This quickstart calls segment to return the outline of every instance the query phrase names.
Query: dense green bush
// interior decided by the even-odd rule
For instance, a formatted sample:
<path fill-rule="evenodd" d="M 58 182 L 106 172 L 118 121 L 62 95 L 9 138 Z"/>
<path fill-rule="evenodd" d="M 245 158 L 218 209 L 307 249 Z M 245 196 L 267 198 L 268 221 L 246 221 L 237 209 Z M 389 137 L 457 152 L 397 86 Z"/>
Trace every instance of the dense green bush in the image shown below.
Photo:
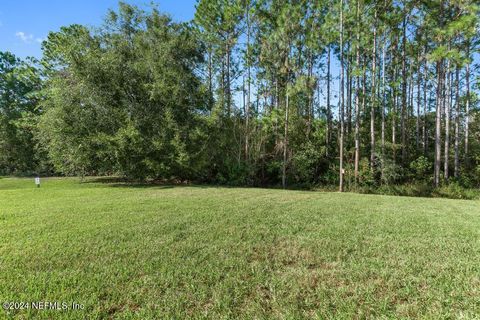
<path fill-rule="evenodd" d="M 438 197 L 458 199 L 480 199 L 480 190 L 466 188 L 455 182 L 443 185 L 439 188 L 435 188 L 430 184 L 422 182 L 417 183 L 408 183 L 396 185 L 384 185 L 377 187 L 361 187 L 355 190 L 356 191 L 361 193 L 372 194 L 393 195 L 400 196 L 423 197 Z"/>
<path fill-rule="evenodd" d="M 49 78 L 45 85 L 42 106 L 45 111 L 40 118 L 40 140 L 57 171 L 66 174 L 101 174 L 107 172 L 117 172 L 128 177 L 142 179 L 172 178 L 191 179 L 200 176 L 194 172 L 202 145 L 195 133 L 199 125 L 197 114 L 205 110 L 207 97 L 200 79 L 193 69 L 202 61 L 202 46 L 187 26 L 171 22 L 170 18 L 155 11 L 147 13 L 121 2 L 119 12 L 111 12 L 101 30 L 93 32 L 82 26 L 63 27 L 60 32 L 50 33 L 44 45 L 44 60 Z M 58 72 L 59 64 L 63 70 Z"/>
<path fill-rule="evenodd" d="M 450 182 L 450 183 L 443 185 L 436 189 L 432 189 L 432 195 L 434 196 L 450 198 L 457 199 L 476 199 L 480 198 L 480 190 L 476 189 L 471 189 L 463 187 L 459 183 L 455 182 Z"/>
<path fill-rule="evenodd" d="M 402 179 L 403 175 L 403 168 L 392 160 L 387 158 L 380 159 L 381 163 L 382 171 L 381 177 L 382 185 L 388 185 L 386 186 L 392 185 L 397 183 Z"/>
<path fill-rule="evenodd" d="M 424 156 L 420 156 L 420 157 L 410 163 L 410 170 L 411 168 L 413 174 L 412 178 L 415 180 L 424 180 L 429 174 L 432 170 L 432 168 L 433 164 Z"/>
<path fill-rule="evenodd" d="M 291 162 L 291 170 L 294 182 L 296 184 L 304 183 L 305 184 L 317 184 L 321 176 L 328 170 L 328 163 L 326 163 L 324 155 L 325 151 L 324 147 L 315 146 L 312 142 L 307 142 L 300 147 L 293 156 Z"/>

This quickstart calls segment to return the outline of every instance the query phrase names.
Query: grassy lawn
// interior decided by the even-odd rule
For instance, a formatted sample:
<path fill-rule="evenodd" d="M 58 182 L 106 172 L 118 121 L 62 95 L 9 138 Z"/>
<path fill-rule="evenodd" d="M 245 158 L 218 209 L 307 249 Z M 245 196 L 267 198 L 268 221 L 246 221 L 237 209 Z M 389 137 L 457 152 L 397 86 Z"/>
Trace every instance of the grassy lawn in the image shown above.
<path fill-rule="evenodd" d="M 90 180 L 82 183 L 77 179 L 44 179 L 41 189 L 34 188 L 33 179 L 0 178 L 0 302 L 11 301 L 52 301 L 83 304 L 84 310 L 0 310 L 0 318 L 10 315 L 15 318 L 76 319 L 82 318 L 157 319 L 209 318 L 214 319 L 316 319 L 389 318 L 474 319 L 480 315 L 480 201 L 417 198 L 244 188 L 136 186 Z"/>

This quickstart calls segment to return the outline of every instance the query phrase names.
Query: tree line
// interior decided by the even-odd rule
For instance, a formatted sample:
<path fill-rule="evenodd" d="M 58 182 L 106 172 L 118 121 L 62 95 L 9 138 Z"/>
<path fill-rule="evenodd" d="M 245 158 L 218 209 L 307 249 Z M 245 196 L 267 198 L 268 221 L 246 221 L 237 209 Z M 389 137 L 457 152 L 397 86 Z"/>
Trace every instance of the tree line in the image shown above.
<path fill-rule="evenodd" d="M 0 174 L 120 175 L 137 179 L 159 179 L 245 185 L 270 185 L 295 186 L 338 185 L 339 189 L 409 183 L 421 183 L 436 186 L 451 183 L 473 188 L 480 186 L 480 126 L 478 106 L 478 67 L 475 61 L 479 47 L 479 7 L 475 0 L 327 0 L 323 1 L 231 0 L 199 0 L 193 21 L 184 23 L 175 22 L 155 6 L 145 9 L 121 2 L 117 10 L 110 10 L 101 26 L 91 28 L 81 25 L 70 25 L 50 33 L 42 45 L 43 55 L 40 59 L 21 60 L 8 52 L 0 52 Z"/>

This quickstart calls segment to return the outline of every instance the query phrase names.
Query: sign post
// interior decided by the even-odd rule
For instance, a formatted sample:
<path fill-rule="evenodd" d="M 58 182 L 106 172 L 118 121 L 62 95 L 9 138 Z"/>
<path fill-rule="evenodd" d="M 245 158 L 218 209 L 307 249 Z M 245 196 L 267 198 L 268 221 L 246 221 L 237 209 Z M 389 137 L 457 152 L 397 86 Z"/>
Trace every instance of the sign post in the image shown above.
<path fill-rule="evenodd" d="M 35 179 L 35 183 L 38 189 L 40 186 L 40 177 L 36 177 Z"/>

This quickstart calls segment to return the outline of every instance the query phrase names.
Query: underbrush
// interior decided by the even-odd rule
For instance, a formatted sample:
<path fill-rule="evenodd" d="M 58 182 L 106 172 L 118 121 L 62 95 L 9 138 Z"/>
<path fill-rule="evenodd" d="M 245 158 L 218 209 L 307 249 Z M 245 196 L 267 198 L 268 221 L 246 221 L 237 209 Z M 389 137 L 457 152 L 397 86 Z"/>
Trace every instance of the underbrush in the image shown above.
<path fill-rule="evenodd" d="M 425 183 L 413 183 L 394 185 L 386 185 L 375 187 L 364 187 L 352 188 L 347 191 L 350 191 L 365 194 L 372 194 L 393 195 L 400 196 L 423 197 L 433 197 L 457 199 L 466 199 L 471 200 L 476 199 L 480 199 L 480 190 L 467 188 L 463 187 L 457 183 L 453 182 L 451 183 L 445 184 L 437 188 Z"/>

